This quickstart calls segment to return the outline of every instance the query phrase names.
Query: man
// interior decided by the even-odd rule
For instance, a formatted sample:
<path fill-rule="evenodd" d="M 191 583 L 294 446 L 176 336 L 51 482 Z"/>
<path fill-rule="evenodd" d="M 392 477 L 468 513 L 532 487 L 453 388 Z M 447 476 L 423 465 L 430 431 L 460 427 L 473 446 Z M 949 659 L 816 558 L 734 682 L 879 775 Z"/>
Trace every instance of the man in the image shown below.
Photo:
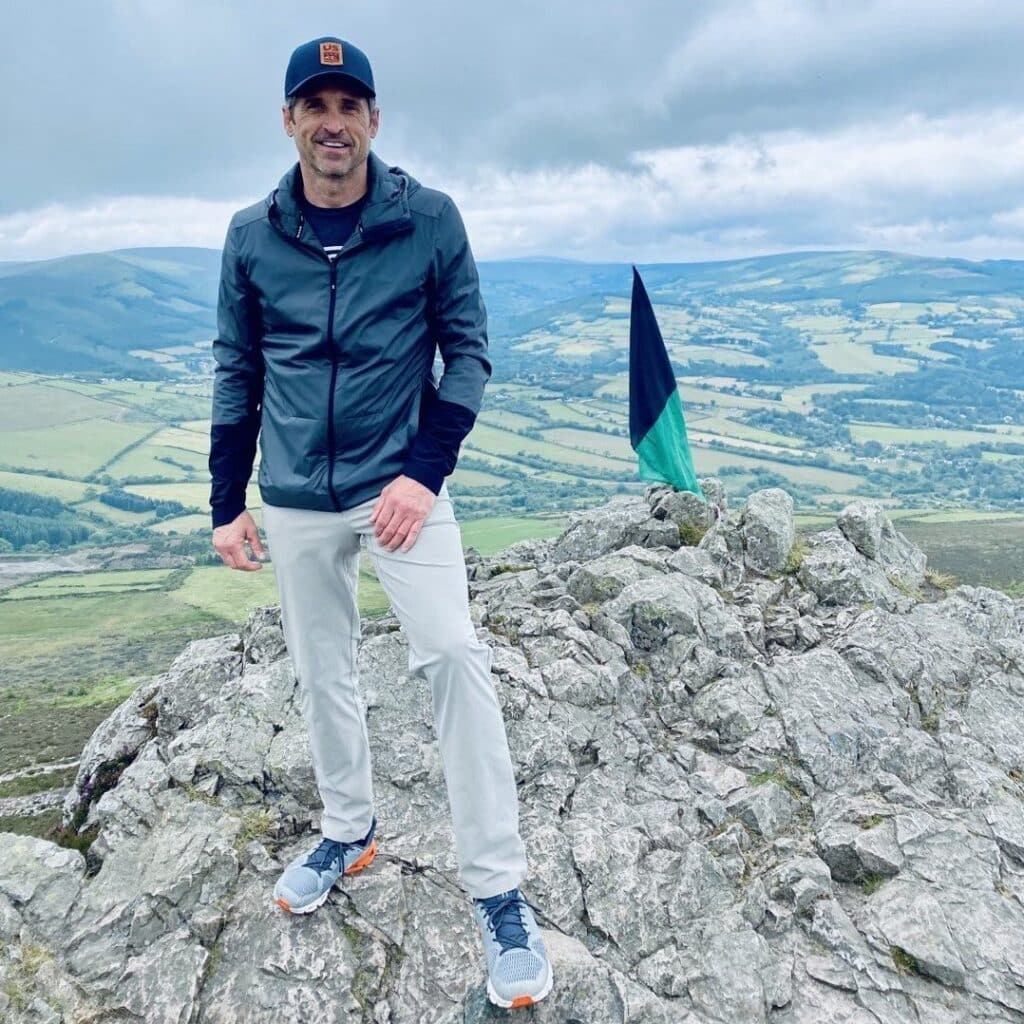
<path fill-rule="evenodd" d="M 491 369 L 477 272 L 459 213 L 451 200 L 370 153 L 381 120 L 370 63 L 360 49 L 336 37 L 322 37 L 296 48 L 286 70 L 283 124 L 298 150 L 298 162 L 265 200 L 234 215 L 225 242 L 219 299 L 210 459 L 214 547 L 229 568 L 258 571 L 263 552 L 257 528 L 244 502 L 260 434 L 263 518 L 279 585 L 285 638 L 298 677 L 323 812 L 320 843 L 288 864 L 275 886 L 274 900 L 289 913 L 307 914 L 323 904 L 337 879 L 368 867 L 377 850 L 366 723 L 357 692 L 356 661 L 359 622 L 356 593 L 360 544 L 365 545 L 408 638 L 410 669 L 429 681 L 463 883 L 473 899 L 488 966 L 488 994 L 500 1007 L 530 1005 L 551 991 L 551 969 L 534 916 L 518 889 L 526 870 L 514 778 L 501 711 L 490 677 L 491 650 L 477 639 L 470 617 L 461 538 L 445 482 L 476 416 Z M 432 366 L 439 347 L 445 371 L 435 388 Z"/>

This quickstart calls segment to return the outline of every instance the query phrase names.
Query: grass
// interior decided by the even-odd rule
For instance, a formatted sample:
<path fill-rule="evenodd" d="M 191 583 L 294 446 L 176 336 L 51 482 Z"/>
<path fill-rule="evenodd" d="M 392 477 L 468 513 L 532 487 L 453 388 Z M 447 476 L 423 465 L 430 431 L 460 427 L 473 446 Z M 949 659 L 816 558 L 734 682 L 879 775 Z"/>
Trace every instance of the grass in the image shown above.
<path fill-rule="evenodd" d="M 66 502 L 76 502 L 82 500 L 91 489 L 97 493 L 104 489 L 102 485 L 92 484 L 78 480 L 70 480 L 28 472 L 0 471 L 0 487 L 23 491 L 38 495 L 57 498 Z M 4 396 L 0 392 L 0 400 Z"/>
<path fill-rule="evenodd" d="M 952 573 L 947 573 L 932 569 L 927 569 L 924 575 L 925 580 L 928 584 L 937 589 L 944 592 L 949 592 L 957 586 L 958 582 L 956 577 Z"/>
<path fill-rule="evenodd" d="M 854 495 L 862 484 L 864 479 L 853 474 L 809 465 L 794 465 L 769 459 L 731 453 L 692 443 L 693 458 L 698 474 L 705 475 L 717 472 L 724 466 L 739 466 L 752 471 L 765 470 L 776 472 L 788 479 L 801 484 L 816 484 L 836 493 Z"/>
<path fill-rule="evenodd" d="M 782 767 L 778 765 L 772 768 L 759 771 L 748 778 L 749 785 L 756 786 L 772 782 L 785 789 L 794 797 L 798 799 L 804 798 L 806 794 L 789 776 Z"/>
<path fill-rule="evenodd" d="M 565 529 L 566 520 L 560 515 L 549 518 L 502 516 L 470 520 L 460 524 L 464 547 L 473 547 L 484 555 L 492 555 L 507 546 L 520 540 L 531 538 L 548 538 L 557 536 Z"/>
<path fill-rule="evenodd" d="M 154 476 L 185 480 L 203 479 L 208 476 L 206 455 L 193 451 L 157 444 L 151 440 L 130 450 L 107 466 L 105 472 L 118 480 Z"/>
<path fill-rule="evenodd" d="M 580 467 L 591 467 L 601 469 L 618 468 L 624 473 L 632 473 L 634 461 L 624 459 L 617 463 L 605 456 L 578 450 L 549 441 L 541 441 L 507 432 L 485 424 L 477 424 L 467 439 L 465 450 L 481 451 L 500 456 L 512 456 L 521 451 L 529 455 L 536 455 L 574 471 Z"/>
<path fill-rule="evenodd" d="M 890 955 L 897 971 L 902 974 L 918 973 L 919 969 L 918 960 L 899 946 L 890 946 Z"/>
<path fill-rule="evenodd" d="M 809 549 L 808 542 L 804 536 L 798 535 L 795 539 L 787 557 L 784 570 L 787 574 L 794 574 L 798 572 Z"/>
<path fill-rule="evenodd" d="M 29 383 L 17 387 L 5 388 L 0 396 L 0 433 L 23 429 L 29 424 L 39 423 L 41 409 L 46 411 L 46 422 L 53 426 L 59 426 L 91 420 L 101 420 L 116 416 L 123 411 L 120 407 L 84 393 L 75 393 L 43 383 Z"/>
<path fill-rule="evenodd" d="M 0 990 L 6 995 L 11 1007 L 19 1012 L 25 1010 L 38 995 L 37 988 L 37 974 L 44 964 L 52 960 L 52 954 L 46 947 L 36 944 L 22 941 L 19 945 L 17 957 L 9 957 L 5 978 L 0 986 Z"/>
<path fill-rule="evenodd" d="M 21 776 L 4 782 L 0 782 L 0 798 L 24 797 L 54 789 L 69 787 L 74 781 L 77 771 L 77 766 L 64 769 Z"/>
<path fill-rule="evenodd" d="M 124 490 L 130 493 L 136 494 L 156 500 L 168 500 L 177 501 L 187 508 L 191 508 L 200 513 L 209 514 L 210 486 L 208 482 L 180 482 L 145 484 L 133 484 L 125 485 Z M 246 495 L 247 506 L 250 510 L 261 507 L 261 498 L 258 487 L 251 482 Z"/>
<path fill-rule="evenodd" d="M 10 467 L 32 471 L 44 469 L 55 470 L 73 477 L 83 478 L 96 471 L 121 451 L 145 437 L 152 429 L 151 424 L 90 420 L 82 423 L 9 431 L 0 434 L 0 447 L 3 463 Z"/>
<path fill-rule="evenodd" d="M 240 828 L 235 840 L 234 845 L 236 852 L 240 852 L 250 841 L 268 836 L 273 830 L 275 823 L 274 818 L 271 813 L 264 808 L 258 808 L 246 812 L 242 815 Z"/>
<path fill-rule="evenodd" d="M 884 885 L 887 880 L 887 876 L 880 874 L 868 874 L 865 878 L 862 884 L 862 891 L 865 896 L 869 896 L 878 891 Z"/>
<path fill-rule="evenodd" d="M 2 614 L 3 603 L 8 601 L 60 597 L 100 596 L 126 592 L 134 592 L 160 589 L 177 570 L 168 568 L 70 573 L 59 573 L 27 582 L 4 592 L 0 597 L 0 614 Z"/>
<path fill-rule="evenodd" d="M 964 584 L 988 586 L 1011 593 L 1024 582 L 1024 515 L 981 522 L 955 517 L 948 521 L 922 521 L 916 518 L 900 519 L 899 529 L 928 554 L 928 566 L 933 572 L 951 575 Z"/>
<path fill-rule="evenodd" d="M 849 427 L 852 438 L 859 443 L 875 440 L 883 444 L 904 447 L 934 443 L 942 443 L 955 448 L 980 443 L 996 444 L 1013 440 L 1013 436 L 974 430 L 965 430 L 941 428 L 917 428 L 869 423 L 851 423 Z"/>

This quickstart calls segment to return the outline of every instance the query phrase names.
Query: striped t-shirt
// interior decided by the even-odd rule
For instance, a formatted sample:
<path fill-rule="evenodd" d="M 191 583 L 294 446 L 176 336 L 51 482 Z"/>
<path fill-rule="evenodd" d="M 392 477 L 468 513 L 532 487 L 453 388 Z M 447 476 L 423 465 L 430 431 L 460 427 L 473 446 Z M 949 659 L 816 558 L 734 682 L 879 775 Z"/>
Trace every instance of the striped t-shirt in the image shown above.
<path fill-rule="evenodd" d="M 303 196 L 301 203 L 303 215 L 321 243 L 329 259 L 334 262 L 352 235 L 358 223 L 365 201 L 365 195 L 354 203 L 344 207 L 326 208 L 314 205 Z"/>

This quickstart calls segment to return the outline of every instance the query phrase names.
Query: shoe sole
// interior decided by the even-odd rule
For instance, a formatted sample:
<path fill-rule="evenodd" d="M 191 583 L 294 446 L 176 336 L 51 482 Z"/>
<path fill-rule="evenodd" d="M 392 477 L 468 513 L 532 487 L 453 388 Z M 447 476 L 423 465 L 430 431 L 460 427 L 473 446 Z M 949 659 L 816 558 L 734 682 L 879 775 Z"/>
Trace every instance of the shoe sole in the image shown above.
<path fill-rule="evenodd" d="M 308 914 L 319 908 L 325 903 L 330 892 L 330 888 L 325 891 L 312 902 L 302 907 L 292 907 L 286 900 L 276 897 L 275 901 L 279 907 L 292 914 Z M 356 874 L 368 867 L 375 857 L 377 850 L 377 842 L 374 838 L 369 847 L 360 858 L 359 858 L 343 872 L 343 876 L 348 876 Z"/>
<path fill-rule="evenodd" d="M 504 1009 L 516 1009 L 531 1006 L 545 998 L 551 991 L 553 984 L 553 972 L 549 969 L 547 981 L 539 993 L 535 995 L 525 995 L 516 997 L 510 1000 L 505 1000 L 499 997 L 495 991 L 490 980 L 487 981 L 487 991 L 488 997 L 492 1004 Z"/>

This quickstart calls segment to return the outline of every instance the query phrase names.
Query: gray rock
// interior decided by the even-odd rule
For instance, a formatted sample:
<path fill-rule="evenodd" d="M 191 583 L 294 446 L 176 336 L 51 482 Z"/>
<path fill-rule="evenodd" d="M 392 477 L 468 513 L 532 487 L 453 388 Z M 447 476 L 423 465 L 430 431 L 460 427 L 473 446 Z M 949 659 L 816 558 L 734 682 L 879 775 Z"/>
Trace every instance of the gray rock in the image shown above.
<path fill-rule="evenodd" d="M 670 521 L 678 527 L 680 537 L 684 544 L 692 546 L 698 542 L 716 518 L 715 508 L 700 494 L 677 490 L 667 485 L 658 484 L 648 488 L 645 494 L 645 498 L 655 519 Z"/>
<path fill-rule="evenodd" d="M 884 510 L 878 503 L 861 500 L 848 504 L 837 516 L 837 525 L 844 536 L 867 558 L 876 559 L 880 552 L 882 532 L 887 520 Z"/>
<path fill-rule="evenodd" d="M 555 967 L 555 989 L 529 1016 L 537 1021 L 837 1024 L 1024 1023 L 1024 603 L 982 588 L 962 587 L 935 603 L 918 600 L 924 557 L 872 509 L 845 509 L 839 525 L 790 550 L 787 498 L 765 491 L 728 517 L 723 493 L 703 482 L 714 521 L 697 547 L 680 547 L 679 526 L 693 502 L 662 491 L 622 500 L 577 516 L 561 537 L 469 559 L 473 622 L 493 651 L 492 676 L 507 726 L 530 868 L 523 889 L 537 907 Z M 372 869 L 346 880 L 314 916 L 292 919 L 269 896 L 280 866 L 315 840 L 321 812 L 296 682 L 275 608 L 258 609 L 239 634 L 192 643 L 167 672 L 143 686 L 94 734 L 66 810 L 77 826 L 99 831 L 86 857 L 46 841 L 5 835 L 0 845 L 0 1015 L 14 1022 L 51 1020 L 260 1021 L 465 1024 L 503 1017 L 486 1004 L 478 936 L 458 870 L 428 687 L 408 673 L 409 651 L 394 615 L 365 623 L 358 664 L 371 741 L 380 851 Z"/>
<path fill-rule="evenodd" d="M 727 803 L 728 810 L 735 816 L 751 831 L 766 839 L 774 837 L 792 821 L 799 805 L 784 787 L 770 780 L 762 784 L 754 786 L 733 797 Z"/>
<path fill-rule="evenodd" d="M 890 580 L 880 563 L 865 559 L 855 547 L 835 528 L 818 534 L 808 539 L 808 548 L 797 571 L 799 583 L 811 591 L 823 605 L 877 605 L 888 610 L 897 610 L 901 605 L 901 594 Z"/>
<path fill-rule="evenodd" d="M 792 497 L 778 487 L 754 492 L 749 496 L 742 512 L 741 527 L 746 564 L 755 571 L 763 574 L 783 571 L 795 539 L 794 506 Z"/>
<path fill-rule="evenodd" d="M 599 557 L 582 565 L 567 580 L 567 590 L 579 603 L 596 602 L 600 603 L 615 597 L 629 584 L 639 580 L 663 575 L 665 571 L 665 560 L 657 554 L 637 545 L 630 545 L 611 554 Z"/>
<path fill-rule="evenodd" d="M 659 520 L 653 517 L 646 502 L 641 499 L 616 499 L 601 507 L 585 513 L 574 513 L 569 527 L 551 546 L 548 556 L 552 562 L 572 560 L 585 561 L 631 545 L 678 548 L 680 544 L 679 530 L 675 523 L 666 519 Z"/>

